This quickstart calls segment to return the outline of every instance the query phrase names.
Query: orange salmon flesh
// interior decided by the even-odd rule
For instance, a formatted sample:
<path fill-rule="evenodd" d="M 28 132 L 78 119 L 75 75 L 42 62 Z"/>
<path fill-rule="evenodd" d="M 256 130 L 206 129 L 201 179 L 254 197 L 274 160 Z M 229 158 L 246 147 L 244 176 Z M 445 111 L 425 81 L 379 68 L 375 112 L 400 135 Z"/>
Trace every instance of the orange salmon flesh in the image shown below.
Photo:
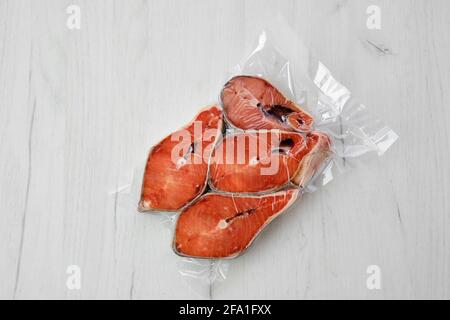
<path fill-rule="evenodd" d="M 277 129 L 290 131 L 307 132 L 311 131 L 313 121 L 313 117 L 293 102 L 284 97 L 282 93 L 267 81 L 259 77 L 245 76 L 238 76 L 231 79 L 225 86 L 221 94 L 222 102 L 226 118 L 231 125 L 237 128 L 245 130 Z"/>
<path fill-rule="evenodd" d="M 220 108 L 215 105 L 200 112 L 191 124 L 167 137 L 152 149 L 149 155 L 144 175 L 141 197 L 139 208 L 140 211 L 177 211 L 181 209 L 203 193 L 207 183 L 208 163 L 208 159 L 213 149 L 214 143 L 221 134 L 223 125 L 222 118 L 222 112 Z M 182 133 L 190 138 L 188 144 L 192 146 L 183 158 L 174 161 L 173 150 L 180 145 L 180 140 L 176 138 L 178 133 Z M 195 121 L 202 130 L 199 134 L 195 133 L 194 126 Z M 203 154 L 199 154 L 195 149 L 199 150 L 203 150 Z M 205 136 L 205 132 L 209 132 L 208 137 Z"/>
<path fill-rule="evenodd" d="M 181 213 L 177 222 L 174 240 L 174 251 L 180 255 L 201 258 L 233 258 L 241 254 L 253 241 L 260 232 L 276 217 L 286 210 L 299 197 L 299 192 L 296 188 L 269 195 L 254 197 L 218 194 L 207 194 L 202 197 L 194 204 Z"/>
<path fill-rule="evenodd" d="M 315 132 L 305 136 L 292 132 L 282 132 L 278 131 L 264 132 L 259 131 L 251 133 L 242 133 L 225 137 L 216 147 L 211 160 L 209 184 L 213 190 L 236 193 L 251 193 L 271 191 L 275 191 L 292 183 L 297 186 L 303 187 L 314 175 L 330 152 L 330 146 L 328 138 L 323 134 Z"/>

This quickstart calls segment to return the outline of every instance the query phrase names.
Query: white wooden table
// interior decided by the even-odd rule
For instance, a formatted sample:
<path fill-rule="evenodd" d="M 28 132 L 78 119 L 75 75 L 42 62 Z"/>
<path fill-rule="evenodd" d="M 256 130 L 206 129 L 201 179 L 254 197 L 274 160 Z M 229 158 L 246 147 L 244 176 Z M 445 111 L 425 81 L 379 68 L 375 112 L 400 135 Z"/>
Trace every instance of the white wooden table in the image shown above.
<path fill-rule="evenodd" d="M 450 164 L 449 160 L 450 82 L 450 4 L 447 0 L 419 1 L 396 0 L 214 1 L 207 0 L 159 1 L 39 0 L 0 0 L 0 298 L 98 298 L 140 299 L 153 298 L 297 298 L 381 298 L 450 298 Z M 199 108 L 215 100 L 227 70 L 241 60 L 266 14 L 280 11 L 321 59 L 352 92 L 389 123 L 400 136 L 399 142 L 379 161 L 358 169 L 335 181 L 319 192 L 309 195 L 293 211 L 274 222 L 249 252 L 231 265 L 226 281 L 196 288 L 185 281 L 177 270 L 177 258 L 170 249 L 171 235 L 156 216 L 138 214 L 127 205 L 127 195 L 113 192 L 128 183 L 135 167 L 145 161 L 147 149 L 162 137 L 189 121 Z M 382 15 L 382 30 L 368 30 L 366 8 L 372 4 L 379 5 Z M 81 30 L 68 30 L 66 9 L 71 3 L 81 7 Z M 382 273 L 382 290 L 367 290 L 368 265 L 378 265 Z M 66 285 L 68 265 L 80 266 L 82 283 L 81 290 L 69 290 Z M 384 55 L 367 42 L 390 49 Z"/>

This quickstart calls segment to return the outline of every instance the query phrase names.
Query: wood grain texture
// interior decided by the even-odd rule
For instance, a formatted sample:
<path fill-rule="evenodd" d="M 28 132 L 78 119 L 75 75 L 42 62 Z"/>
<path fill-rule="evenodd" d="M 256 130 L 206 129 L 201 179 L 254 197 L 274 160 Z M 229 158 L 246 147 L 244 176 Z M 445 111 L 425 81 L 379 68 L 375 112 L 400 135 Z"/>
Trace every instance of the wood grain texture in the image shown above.
<path fill-rule="evenodd" d="M 450 28 L 450 2 L 443 0 L 423 0 L 271 1 L 267 0 L 229 1 L 186 0 L 182 1 L 18 0 L 0 0 L 0 298 L 126 299 L 171 298 L 245 298 L 278 299 L 355 298 L 359 299 L 450 298 L 450 180 L 449 144 L 450 96 L 450 38 L 445 34 Z M 193 285 L 178 273 L 179 258 L 170 250 L 171 232 L 161 224 L 161 217 L 137 214 L 132 205 L 136 195 L 114 192 L 131 181 L 135 169 L 141 165 L 150 146 L 191 119 L 199 108 L 214 101 L 230 67 L 236 64 L 253 44 L 263 21 L 279 10 L 316 54 L 355 95 L 389 123 L 400 136 L 400 140 L 381 160 L 361 167 L 338 179 L 319 192 L 309 195 L 289 213 L 277 219 L 246 254 L 231 264 L 226 281 Z M 382 30 L 373 32 L 366 28 L 366 8 L 373 3 L 382 8 Z M 371 291 L 366 288 L 367 266 L 380 265 L 382 273 L 382 290 Z M 82 269 L 82 290 L 68 291 L 66 268 L 74 263 Z M 71 4 L 80 5 L 82 15 L 81 30 L 68 30 L 66 8 Z M 389 48 L 388 54 L 381 54 L 372 44 Z"/>

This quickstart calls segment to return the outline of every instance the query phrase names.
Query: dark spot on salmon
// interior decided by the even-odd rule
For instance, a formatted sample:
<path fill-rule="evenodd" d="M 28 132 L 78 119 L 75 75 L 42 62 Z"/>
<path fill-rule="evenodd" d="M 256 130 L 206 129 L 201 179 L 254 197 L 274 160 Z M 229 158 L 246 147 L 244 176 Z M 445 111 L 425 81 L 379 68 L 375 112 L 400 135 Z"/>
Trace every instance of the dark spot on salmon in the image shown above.
<path fill-rule="evenodd" d="M 285 106 L 281 105 L 263 106 L 260 102 L 257 107 L 261 108 L 264 113 L 269 116 L 274 117 L 277 121 L 281 123 L 285 123 L 288 116 L 294 112 L 293 110 Z"/>
<path fill-rule="evenodd" d="M 282 140 L 280 144 L 280 148 L 290 148 L 294 147 L 295 143 L 293 139 L 290 138 Z"/>
<path fill-rule="evenodd" d="M 303 125 L 304 123 L 304 122 L 301 118 L 297 118 L 296 120 L 299 125 Z"/>
<path fill-rule="evenodd" d="M 228 223 L 229 223 L 236 219 L 240 217 L 247 216 L 248 216 L 256 212 L 256 209 L 251 209 L 247 210 L 240 212 L 233 216 L 225 219 L 225 222 Z"/>
<path fill-rule="evenodd" d="M 281 141 L 279 147 L 272 150 L 272 153 L 277 153 L 285 155 L 287 155 L 294 146 L 295 144 L 294 140 L 290 138 L 289 138 Z"/>
<path fill-rule="evenodd" d="M 194 141 L 189 147 L 186 153 L 186 155 L 185 153 L 183 157 L 186 161 L 188 159 L 190 155 L 195 153 L 197 145 L 196 141 L 195 143 Z"/>
<path fill-rule="evenodd" d="M 187 150 L 187 154 L 194 153 L 195 153 L 196 144 L 194 141 L 189 147 L 188 152 Z"/>

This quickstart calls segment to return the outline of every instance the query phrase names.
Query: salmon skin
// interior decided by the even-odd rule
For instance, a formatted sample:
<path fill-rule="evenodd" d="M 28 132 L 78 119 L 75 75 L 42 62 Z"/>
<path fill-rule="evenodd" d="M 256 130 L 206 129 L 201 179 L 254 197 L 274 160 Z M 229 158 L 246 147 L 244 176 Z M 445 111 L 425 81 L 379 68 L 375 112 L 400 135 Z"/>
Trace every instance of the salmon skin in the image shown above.
<path fill-rule="evenodd" d="M 177 222 L 173 244 L 173 248 L 176 253 L 183 256 L 208 259 L 215 258 L 234 258 L 240 255 L 249 247 L 260 232 L 274 219 L 291 206 L 300 194 L 297 188 L 263 196 L 248 196 L 210 193 L 203 196 L 191 206 L 187 208 L 181 213 Z"/>
<path fill-rule="evenodd" d="M 227 136 L 217 144 L 211 159 L 209 185 L 213 190 L 234 193 L 262 193 L 276 191 L 291 184 L 296 187 L 305 187 L 329 155 L 330 151 L 330 140 L 325 134 L 317 132 L 308 133 L 305 137 L 299 133 L 273 130 L 266 131 L 245 132 Z"/>
<path fill-rule="evenodd" d="M 202 194 L 207 186 L 207 180 L 209 160 L 215 144 L 222 133 L 223 128 L 222 111 L 219 106 L 212 106 L 202 110 L 190 124 L 165 138 L 150 151 L 144 174 L 141 196 L 138 209 L 142 212 L 151 211 L 179 211 Z"/>
<path fill-rule="evenodd" d="M 311 131 L 313 121 L 313 117 L 293 102 L 287 99 L 280 91 L 267 81 L 261 78 L 252 76 L 238 76 L 231 79 L 224 87 L 221 94 L 221 98 L 224 110 L 226 120 L 232 126 L 244 130 L 278 129 L 282 130 L 302 132 L 307 132 Z"/>
<path fill-rule="evenodd" d="M 311 180 L 320 170 L 326 161 L 332 153 L 331 146 L 331 142 L 330 138 L 326 134 L 319 132 L 313 132 L 306 135 L 306 154 L 302 158 L 298 170 L 291 181 L 293 184 L 302 188 L 306 187 Z"/>

